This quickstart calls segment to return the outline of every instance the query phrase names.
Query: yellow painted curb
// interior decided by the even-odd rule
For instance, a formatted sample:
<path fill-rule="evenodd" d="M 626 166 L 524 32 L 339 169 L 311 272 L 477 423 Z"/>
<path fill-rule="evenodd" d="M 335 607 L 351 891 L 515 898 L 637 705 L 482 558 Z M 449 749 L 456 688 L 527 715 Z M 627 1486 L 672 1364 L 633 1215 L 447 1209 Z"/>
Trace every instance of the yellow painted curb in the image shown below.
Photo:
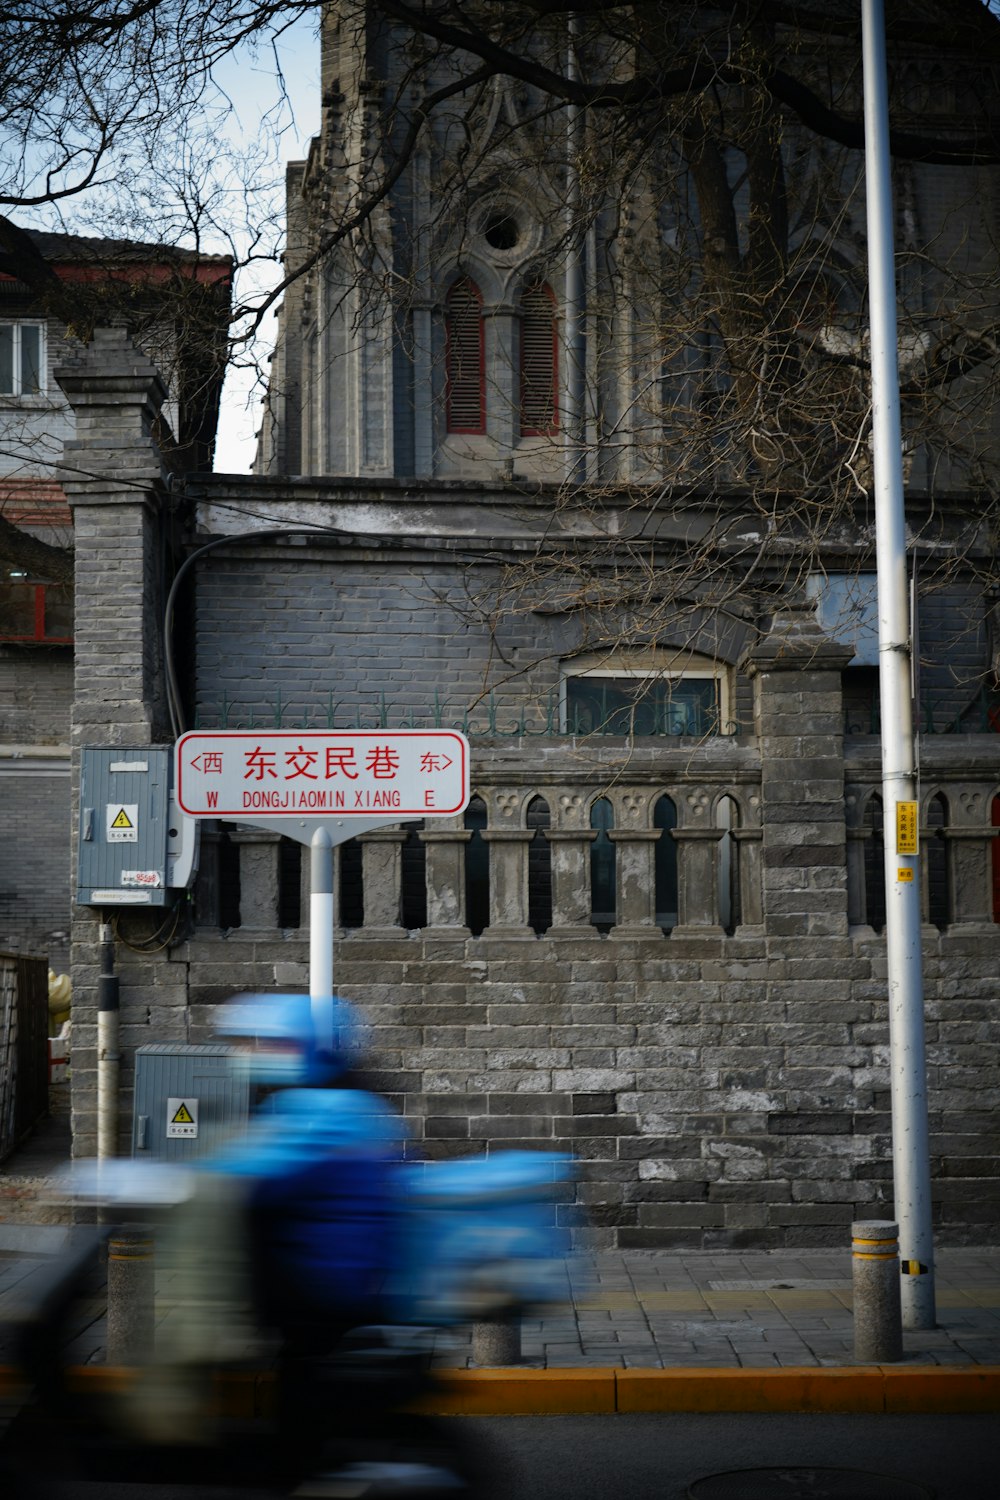
<path fill-rule="evenodd" d="M 577 1368 L 536 1370 L 510 1367 L 484 1370 L 443 1370 L 435 1373 L 434 1382 L 436 1389 L 420 1400 L 415 1409 L 438 1415 L 484 1415 L 610 1414 L 616 1411 L 615 1370 L 608 1368 L 581 1369 Z"/>
<path fill-rule="evenodd" d="M 992 1412 L 1000 1410 L 1000 1366 L 967 1366 L 955 1367 L 939 1366 L 902 1368 L 894 1366 L 882 1367 L 885 1390 L 885 1411 L 895 1413 L 961 1413 Z"/>
<path fill-rule="evenodd" d="M 760 1369 L 721 1367 L 523 1369 L 515 1367 L 478 1370 L 456 1369 L 435 1371 L 432 1389 L 413 1409 L 438 1415 L 475 1416 L 689 1412 L 807 1412 L 927 1414 L 1000 1412 L 1000 1366 L 870 1366 L 850 1367 L 796 1367 Z M 274 1373 L 245 1371 L 221 1373 L 216 1380 L 216 1409 L 221 1415 L 246 1419 L 273 1415 Z M 98 1397 L 120 1392 L 137 1372 L 118 1367 L 84 1366 L 69 1371 L 70 1390 Z M 15 1369 L 0 1367 L 0 1397 L 26 1399 L 31 1395 Z"/>
<path fill-rule="evenodd" d="M 811 1366 L 761 1369 L 741 1368 L 707 1368 L 633 1369 L 616 1371 L 618 1412 L 848 1412 L 865 1413 L 883 1411 L 883 1382 L 879 1370 L 860 1370 Z"/>

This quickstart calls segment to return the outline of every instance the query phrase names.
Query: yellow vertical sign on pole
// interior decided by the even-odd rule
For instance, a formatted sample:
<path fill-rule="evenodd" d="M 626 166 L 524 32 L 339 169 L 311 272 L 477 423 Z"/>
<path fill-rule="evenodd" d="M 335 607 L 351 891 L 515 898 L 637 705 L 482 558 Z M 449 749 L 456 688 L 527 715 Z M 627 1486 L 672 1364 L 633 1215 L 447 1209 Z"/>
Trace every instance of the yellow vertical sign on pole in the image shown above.
<path fill-rule="evenodd" d="M 900 855 L 916 855 L 918 851 L 919 824 L 918 815 L 919 804 L 915 801 L 896 801 L 896 853 Z"/>

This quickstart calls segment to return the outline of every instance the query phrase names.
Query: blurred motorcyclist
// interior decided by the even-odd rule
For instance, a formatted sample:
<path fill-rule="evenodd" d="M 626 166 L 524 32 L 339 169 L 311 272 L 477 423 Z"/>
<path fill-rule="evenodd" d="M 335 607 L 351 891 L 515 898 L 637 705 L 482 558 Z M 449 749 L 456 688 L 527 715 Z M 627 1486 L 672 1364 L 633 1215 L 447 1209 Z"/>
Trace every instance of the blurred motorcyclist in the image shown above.
<path fill-rule="evenodd" d="M 356 1086 L 351 1075 L 360 1050 L 360 1028 L 351 1006 L 338 999 L 318 1004 L 303 995 L 262 995 L 243 998 L 223 1008 L 216 1027 L 222 1036 L 245 1046 L 236 1056 L 262 1094 L 245 1135 L 204 1166 L 227 1179 L 246 1180 L 244 1206 L 250 1288 L 255 1318 L 279 1336 L 278 1429 L 290 1461 L 308 1468 L 319 1461 L 332 1418 L 358 1438 L 363 1427 L 382 1424 L 384 1413 L 369 1411 L 372 1392 L 360 1393 L 335 1357 L 350 1329 L 389 1321 L 389 1284 L 402 1255 L 402 1197 L 398 1175 L 403 1135 L 402 1120 L 380 1096 Z"/>

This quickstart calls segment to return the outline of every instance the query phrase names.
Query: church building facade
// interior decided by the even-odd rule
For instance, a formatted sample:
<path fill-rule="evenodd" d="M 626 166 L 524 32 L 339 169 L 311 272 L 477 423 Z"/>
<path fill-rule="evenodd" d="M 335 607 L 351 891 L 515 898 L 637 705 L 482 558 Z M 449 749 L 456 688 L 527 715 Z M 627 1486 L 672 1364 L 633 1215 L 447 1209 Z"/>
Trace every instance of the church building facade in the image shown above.
<path fill-rule="evenodd" d="M 701 39 L 715 84 L 650 106 L 646 56 L 689 55 L 691 32 L 626 38 L 563 18 L 535 29 L 512 68 L 509 38 L 468 22 L 467 47 L 387 19 L 381 6 L 329 5 L 322 28 L 323 127 L 306 160 L 289 168 L 287 281 L 253 475 L 176 474 L 168 491 L 149 416 L 155 376 L 113 339 L 93 348 L 66 388 L 91 414 L 79 442 L 99 443 L 108 423 L 138 485 L 68 481 L 77 530 L 78 626 L 99 611 L 102 557 L 150 558 L 169 515 L 183 518 L 191 575 L 164 639 L 152 609 L 136 610 L 102 663 L 77 653 L 75 744 L 168 742 L 182 730 L 461 728 L 472 742 L 472 800 L 465 814 L 365 832 L 337 850 L 334 983 L 366 1016 L 370 1075 L 408 1117 L 414 1154 L 434 1159 L 515 1145 L 573 1150 L 580 1164 L 577 1198 L 560 1210 L 598 1243 L 628 1247 L 839 1245 L 854 1219 L 891 1213 L 892 1181 L 864 232 L 856 58 L 828 38 L 771 35 L 773 92 L 735 75 L 718 30 Z M 925 116 L 958 153 L 996 81 L 959 52 L 943 66 L 918 41 L 895 50 L 905 460 L 917 650 L 926 1013 L 936 1225 L 951 1243 L 983 1241 L 999 1226 L 996 854 L 1000 783 L 990 511 L 997 432 L 991 363 L 975 341 L 995 311 L 996 169 L 906 156 Z M 143 1041 L 206 1041 L 221 1003 L 235 991 L 308 988 L 308 861 L 293 838 L 223 820 L 203 827 L 199 875 L 185 910 L 157 929 L 130 912 L 119 950 L 127 1059 Z M 77 1150 L 93 1145 L 97 1030 L 82 1024 L 74 1063 Z M 805 91 L 827 89 L 842 141 L 823 135 L 777 91 L 793 60 Z M 96 981 L 97 912 L 79 908 L 74 923 L 74 968 L 84 997 Z"/>

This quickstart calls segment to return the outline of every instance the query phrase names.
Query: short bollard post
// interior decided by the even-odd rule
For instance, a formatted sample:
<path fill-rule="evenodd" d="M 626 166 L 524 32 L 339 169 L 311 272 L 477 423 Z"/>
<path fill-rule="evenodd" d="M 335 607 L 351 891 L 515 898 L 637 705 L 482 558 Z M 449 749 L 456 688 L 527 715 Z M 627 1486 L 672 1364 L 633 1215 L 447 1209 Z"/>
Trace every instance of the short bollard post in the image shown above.
<path fill-rule="evenodd" d="M 114 1231 L 107 1240 L 107 1361 L 113 1365 L 134 1365 L 148 1359 L 152 1347 L 154 1324 L 154 1272 L 153 1241 L 150 1232 L 137 1226 Z"/>
<path fill-rule="evenodd" d="M 855 1357 L 858 1361 L 882 1363 L 899 1361 L 903 1358 L 898 1224 L 890 1221 L 859 1221 L 852 1225 L 853 1308 Z"/>
<path fill-rule="evenodd" d="M 521 1359 L 521 1324 L 518 1316 L 490 1319 L 472 1324 L 472 1363 L 477 1366 L 507 1366 L 519 1363 Z"/>

